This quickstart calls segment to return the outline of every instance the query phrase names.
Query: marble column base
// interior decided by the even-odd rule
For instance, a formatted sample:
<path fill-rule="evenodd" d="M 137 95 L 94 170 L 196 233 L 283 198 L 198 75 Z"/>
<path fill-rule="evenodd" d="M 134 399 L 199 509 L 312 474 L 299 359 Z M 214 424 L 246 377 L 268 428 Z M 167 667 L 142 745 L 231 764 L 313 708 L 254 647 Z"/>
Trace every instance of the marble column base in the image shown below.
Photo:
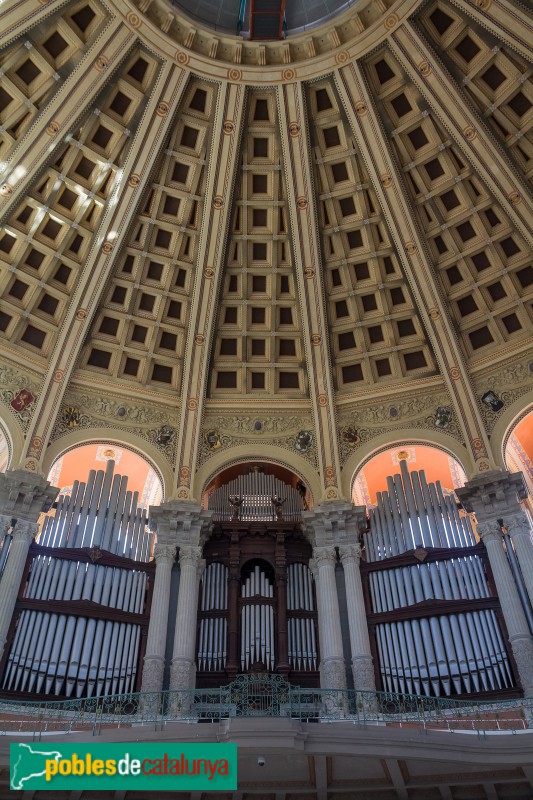
<path fill-rule="evenodd" d="M 322 689 L 328 689 L 345 690 L 347 687 L 344 659 L 340 658 L 324 659 L 320 665 L 320 684 Z"/>
<path fill-rule="evenodd" d="M 165 663 L 164 657 L 147 655 L 144 659 L 141 688 L 141 692 L 145 693 L 150 692 L 161 692 L 163 688 L 163 682 Z"/>
<path fill-rule="evenodd" d="M 521 682 L 525 697 L 533 697 L 533 637 L 526 635 L 522 636 L 509 637 L 518 670 L 520 681 Z"/>
<path fill-rule="evenodd" d="M 375 678 L 375 674 L 372 657 L 363 655 L 364 656 L 357 656 L 352 659 L 352 671 L 354 683 L 354 688 L 359 691 L 376 692 Z"/>
<path fill-rule="evenodd" d="M 170 678 L 170 691 L 192 690 L 195 684 L 196 669 L 195 665 L 191 660 L 180 658 L 172 659 Z"/>

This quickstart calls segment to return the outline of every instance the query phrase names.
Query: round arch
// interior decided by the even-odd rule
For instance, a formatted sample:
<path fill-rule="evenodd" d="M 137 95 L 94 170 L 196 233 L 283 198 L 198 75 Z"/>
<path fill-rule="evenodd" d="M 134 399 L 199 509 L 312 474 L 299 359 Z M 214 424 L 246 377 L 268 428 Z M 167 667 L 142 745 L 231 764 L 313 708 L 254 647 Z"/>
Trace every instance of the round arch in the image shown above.
<path fill-rule="evenodd" d="M 309 488 L 314 504 L 321 495 L 321 488 L 318 475 L 307 461 L 296 453 L 292 454 L 289 461 L 286 449 L 273 445 L 261 443 L 260 455 L 255 447 L 248 445 L 241 445 L 215 454 L 196 472 L 193 487 L 195 496 L 201 498 L 207 486 L 220 472 L 229 467 L 240 463 L 265 462 L 279 465 L 299 475 Z"/>
<path fill-rule="evenodd" d="M 508 440 L 513 430 L 520 421 L 530 413 L 533 412 L 533 389 L 531 389 L 515 401 L 507 408 L 502 410 L 492 432 L 491 438 L 491 442 L 494 458 L 498 466 L 503 470 L 507 470 L 505 458 L 505 452 Z"/>
<path fill-rule="evenodd" d="M 53 442 L 47 450 L 43 463 L 43 473 L 48 474 L 56 461 L 66 453 L 80 446 L 90 444 L 106 444 L 115 445 L 132 451 L 148 462 L 156 473 L 162 485 L 164 499 L 171 495 L 174 480 L 172 469 L 158 450 L 152 445 L 140 437 L 131 433 L 102 427 L 89 430 L 77 430 L 67 434 L 60 439 Z"/>
<path fill-rule="evenodd" d="M 24 444 L 23 432 L 14 416 L 7 408 L 0 406 L 0 436 L 5 439 L 5 445 L 7 452 L 2 454 L 2 460 L 6 459 L 6 469 L 13 468 L 20 464 L 22 456 Z"/>
<path fill-rule="evenodd" d="M 343 468 L 341 483 L 342 492 L 344 496 L 351 498 L 354 479 L 364 464 L 381 451 L 402 446 L 424 445 L 436 448 L 443 451 L 457 460 L 465 472 L 468 478 L 473 472 L 473 465 L 472 460 L 468 452 L 457 440 L 441 431 L 414 431 L 409 429 L 394 431 L 394 435 L 384 433 L 360 445 L 350 457 Z"/>

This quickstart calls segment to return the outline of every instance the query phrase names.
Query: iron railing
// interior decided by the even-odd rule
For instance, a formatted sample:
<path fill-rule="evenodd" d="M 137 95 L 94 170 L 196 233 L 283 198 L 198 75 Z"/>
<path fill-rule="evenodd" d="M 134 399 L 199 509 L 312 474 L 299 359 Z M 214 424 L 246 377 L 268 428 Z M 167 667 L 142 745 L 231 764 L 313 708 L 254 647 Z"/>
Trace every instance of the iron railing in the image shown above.
<path fill-rule="evenodd" d="M 82 732 L 98 735 L 106 729 L 146 726 L 159 729 L 172 722 L 196 723 L 242 717 L 285 717 L 304 722 L 345 722 L 360 725 L 380 725 L 418 729 L 472 732 L 482 734 L 533 729 L 533 698 L 516 698 L 505 700 L 474 701 L 380 692 L 366 692 L 349 690 L 305 689 L 288 684 L 281 676 L 255 677 L 247 675 L 238 677 L 232 684 L 215 689 L 200 689 L 154 693 L 134 693 L 72 700 L 35 702 L 0 699 L 0 734 L 31 736 L 38 741 L 44 734 Z"/>

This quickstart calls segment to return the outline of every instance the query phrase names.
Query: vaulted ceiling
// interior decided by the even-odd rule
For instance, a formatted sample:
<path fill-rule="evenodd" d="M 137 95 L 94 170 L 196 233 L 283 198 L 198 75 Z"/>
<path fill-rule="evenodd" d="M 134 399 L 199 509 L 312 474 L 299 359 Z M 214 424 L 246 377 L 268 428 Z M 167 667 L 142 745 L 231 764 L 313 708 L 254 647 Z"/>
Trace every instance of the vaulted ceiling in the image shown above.
<path fill-rule="evenodd" d="M 532 220 L 529 184 L 533 169 L 533 92 L 530 61 L 531 18 L 511 2 L 469 1 L 363 0 L 325 24 L 281 42 L 250 42 L 197 25 L 162 0 L 49 0 L 35 9 L 7 0 L 0 6 L 0 222 L 0 354 L 4 387 L 0 400 L 24 441 L 16 460 L 27 469 L 42 470 L 48 451 L 75 431 L 148 444 L 176 476 L 166 495 L 187 499 L 198 494 L 193 474 L 223 449 L 277 447 L 303 459 L 316 476 L 323 500 L 342 497 L 343 470 L 353 464 L 357 448 L 396 429 L 450 438 L 468 456 L 473 472 L 493 468 L 498 460 L 489 439 L 498 418 L 480 402 L 486 388 L 506 393 L 511 404 L 530 390 L 533 305 Z M 435 411 L 445 405 L 452 413 L 446 433 L 435 429 Z M 21 409 L 11 404 L 23 388 L 34 398 Z M 302 446 L 301 431 L 312 435 Z"/>

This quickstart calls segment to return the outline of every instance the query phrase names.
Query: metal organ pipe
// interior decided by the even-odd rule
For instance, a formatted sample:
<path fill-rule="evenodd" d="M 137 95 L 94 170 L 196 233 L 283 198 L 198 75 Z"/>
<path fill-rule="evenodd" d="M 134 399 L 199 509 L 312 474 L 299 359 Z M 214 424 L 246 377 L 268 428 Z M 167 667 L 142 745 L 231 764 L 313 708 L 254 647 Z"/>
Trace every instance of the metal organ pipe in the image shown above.
<path fill-rule="evenodd" d="M 201 671 L 219 671 L 225 667 L 227 647 L 227 623 L 226 616 L 228 609 L 227 583 L 228 579 L 228 568 L 220 562 L 214 562 L 207 565 L 202 578 L 200 609 L 200 613 L 205 612 L 209 614 L 201 619 L 200 624 L 198 651 L 198 664 Z"/>
<path fill-rule="evenodd" d="M 62 613 L 23 610 L 8 657 L 2 688 L 13 691 L 41 692 L 81 696 L 132 691 L 135 683 L 141 626 L 133 623 L 105 621 Z M 75 481 L 70 496 L 60 496 L 55 515 L 46 517 L 39 544 L 53 548 L 82 548 L 97 547 L 142 563 L 149 558 L 153 535 L 146 533 L 148 521 L 146 511 L 137 507 L 138 495 L 127 491 L 127 478 L 114 474 L 114 461 L 108 461 L 105 471 L 91 471 L 86 483 Z M 146 589 L 146 571 L 101 565 L 97 562 L 74 561 L 39 554 L 33 562 L 24 597 L 38 600 L 85 601 L 137 614 L 142 613 Z"/>
<path fill-rule="evenodd" d="M 277 496 L 284 499 L 282 510 L 284 521 L 299 521 L 304 508 L 302 497 L 296 489 L 285 484 L 274 476 L 258 472 L 252 472 L 247 475 L 240 475 L 234 480 L 211 492 L 208 499 L 208 508 L 214 512 L 213 520 L 232 520 L 235 510 L 230 502 L 230 497 L 238 497 L 243 501 L 238 510 L 238 517 L 242 520 L 276 520 L 276 513 L 271 498 Z"/>
<path fill-rule="evenodd" d="M 302 563 L 293 563 L 288 565 L 287 574 L 287 611 L 292 613 L 289 619 L 288 638 L 289 663 L 292 669 L 300 671 L 311 671 L 316 669 L 317 654 L 314 621 L 308 614 L 298 616 L 298 612 L 315 612 L 315 606 L 312 575 L 308 566 Z"/>
<path fill-rule="evenodd" d="M 438 696 L 506 688 L 512 685 L 511 672 L 495 613 L 491 610 L 476 610 L 462 613 L 431 616 L 427 618 L 383 622 L 376 625 L 376 640 L 383 686 L 388 691 L 412 692 Z M 388 491 L 377 494 L 377 507 L 370 512 L 370 533 L 363 534 L 367 563 L 380 562 L 415 548 L 468 548 L 476 543 L 469 517 L 461 516 L 453 498 L 445 496 L 440 483 L 428 483 L 424 471 L 409 473 L 406 462 L 400 462 L 401 475 L 387 478 Z M 370 570 L 369 577 L 371 602 L 374 613 L 390 612 L 428 600 L 467 600 L 490 597 L 483 567 L 478 556 L 466 554 L 462 556 L 426 563 L 422 554 L 420 564 Z"/>

